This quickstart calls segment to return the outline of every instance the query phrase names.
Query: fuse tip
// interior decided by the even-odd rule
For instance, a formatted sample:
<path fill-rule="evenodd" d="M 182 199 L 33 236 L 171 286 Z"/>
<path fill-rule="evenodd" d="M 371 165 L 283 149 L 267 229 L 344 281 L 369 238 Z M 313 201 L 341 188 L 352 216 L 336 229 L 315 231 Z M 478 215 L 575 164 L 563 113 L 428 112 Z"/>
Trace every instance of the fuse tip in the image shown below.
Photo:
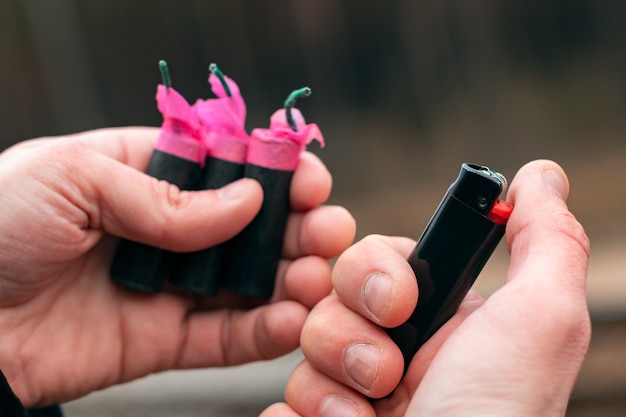
<path fill-rule="evenodd" d="M 284 103 L 284 107 L 286 111 L 287 122 L 294 132 L 297 132 L 297 126 L 293 118 L 292 111 L 291 111 L 295 105 L 296 101 L 301 97 L 309 97 L 312 93 L 312 89 L 308 87 L 305 87 L 292 91 L 287 98 Z"/>
<path fill-rule="evenodd" d="M 167 63 L 165 60 L 160 60 L 158 64 L 159 65 L 159 69 L 161 73 L 162 82 L 166 87 L 171 88 L 172 85 L 171 78 Z"/>
<path fill-rule="evenodd" d="M 232 97 L 232 94 L 229 86 L 224 77 L 223 73 L 220 69 L 215 63 L 211 63 L 209 66 L 209 71 L 217 76 L 225 91 L 228 97 Z"/>

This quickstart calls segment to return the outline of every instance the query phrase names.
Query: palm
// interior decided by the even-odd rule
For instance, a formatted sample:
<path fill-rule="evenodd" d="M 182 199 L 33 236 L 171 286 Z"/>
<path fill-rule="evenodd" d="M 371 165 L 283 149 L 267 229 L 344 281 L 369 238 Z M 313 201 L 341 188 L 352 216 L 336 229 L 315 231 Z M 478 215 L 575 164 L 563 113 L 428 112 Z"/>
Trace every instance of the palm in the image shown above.
<path fill-rule="evenodd" d="M 72 398 L 115 383 L 135 378 L 152 371 L 172 367 L 173 363 L 163 362 L 166 354 L 181 348 L 182 339 L 168 332 L 168 324 L 183 321 L 187 308 L 184 299 L 166 293 L 153 297 L 131 293 L 112 284 L 107 274 L 107 262 L 110 242 L 103 242 L 87 254 L 72 262 L 58 265 L 59 273 L 45 277 L 46 288 L 40 288 L 38 295 L 14 308 L 2 318 L 20 323 L 3 337 L 4 345 L 20 347 L 15 356 L 23 366 L 21 375 L 28 385 L 28 389 L 37 392 L 50 392 L 63 380 L 69 384 L 64 395 Z M 133 355 L 141 351 L 145 355 Z M 176 357 L 168 357 L 170 362 Z"/>

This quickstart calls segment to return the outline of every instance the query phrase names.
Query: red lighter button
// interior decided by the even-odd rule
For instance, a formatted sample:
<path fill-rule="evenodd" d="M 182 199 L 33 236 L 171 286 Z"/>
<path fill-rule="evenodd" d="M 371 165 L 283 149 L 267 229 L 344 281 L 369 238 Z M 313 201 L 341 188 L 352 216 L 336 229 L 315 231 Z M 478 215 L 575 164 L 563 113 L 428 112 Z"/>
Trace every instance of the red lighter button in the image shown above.
<path fill-rule="evenodd" d="M 499 200 L 494 204 L 489 213 L 487 217 L 493 221 L 498 224 L 505 225 L 507 222 L 513 210 L 513 206 L 505 201 Z"/>

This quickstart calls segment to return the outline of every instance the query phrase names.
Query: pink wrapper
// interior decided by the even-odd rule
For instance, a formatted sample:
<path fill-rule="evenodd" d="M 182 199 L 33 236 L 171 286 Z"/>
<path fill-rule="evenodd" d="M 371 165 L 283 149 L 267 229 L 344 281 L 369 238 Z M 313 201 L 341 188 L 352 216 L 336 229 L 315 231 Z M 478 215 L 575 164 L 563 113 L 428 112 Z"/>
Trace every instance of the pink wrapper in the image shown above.
<path fill-rule="evenodd" d="M 247 163 L 272 169 L 291 171 L 295 170 L 299 162 L 301 153 L 305 150 L 307 144 L 317 139 L 323 148 L 324 142 L 322 133 L 316 124 L 306 124 L 304 118 L 299 110 L 294 107 L 291 111 L 298 130 L 294 131 L 287 123 L 286 112 L 284 108 L 276 111 L 271 117 L 269 129 L 257 128 L 252 131 L 248 152 Z"/>
<path fill-rule="evenodd" d="M 209 156 L 219 159 L 239 164 L 245 164 L 247 156 L 249 143 L 249 138 L 244 142 L 240 137 L 223 135 L 224 134 L 212 134 L 212 145 L 208 152 Z"/>
<path fill-rule="evenodd" d="M 194 106 L 201 126 L 201 135 L 209 156 L 237 163 L 245 163 L 249 136 L 245 130 L 246 106 L 236 83 L 228 77 L 224 77 L 232 95 L 229 97 L 218 77 L 212 73 L 209 77 L 209 82 L 213 91 L 217 98 L 198 100 Z"/>
<path fill-rule="evenodd" d="M 158 86 L 156 97 L 158 110 L 162 113 L 164 120 L 161 129 L 161 133 L 154 148 L 165 153 L 166 153 L 198 163 L 203 164 L 204 162 L 205 149 L 199 135 L 199 125 L 198 118 L 195 112 L 186 100 L 177 91 L 162 84 Z"/>

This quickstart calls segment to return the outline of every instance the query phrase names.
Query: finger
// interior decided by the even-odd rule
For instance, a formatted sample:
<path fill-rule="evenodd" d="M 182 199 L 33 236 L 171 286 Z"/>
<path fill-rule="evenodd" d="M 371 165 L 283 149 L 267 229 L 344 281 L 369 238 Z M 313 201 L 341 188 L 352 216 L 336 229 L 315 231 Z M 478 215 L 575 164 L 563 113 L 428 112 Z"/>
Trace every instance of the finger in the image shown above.
<path fill-rule="evenodd" d="M 111 181 L 105 184 L 99 183 L 93 184 L 98 194 L 91 204 L 100 203 L 100 211 L 93 210 L 91 218 L 100 222 L 102 228 L 111 234 L 167 249 L 178 251 L 187 251 L 196 250 L 221 243 L 236 235 L 254 218 L 261 204 L 262 192 L 256 180 L 241 179 L 220 189 L 195 192 L 182 191 L 170 184 L 145 176 L 139 175 L 125 186 L 122 171 L 110 177 Z M 91 226 L 97 228 L 99 223 Z"/>
<path fill-rule="evenodd" d="M 322 206 L 305 213 L 292 213 L 288 220 L 283 249 L 283 255 L 286 259 L 281 260 L 278 270 L 275 290 L 271 301 L 290 299 L 299 301 L 310 308 L 330 292 L 331 288 L 329 259 L 337 255 L 347 248 L 354 238 L 356 228 L 354 220 L 348 211 L 341 207 L 335 206 Z"/>
<path fill-rule="evenodd" d="M 283 256 L 288 259 L 295 259 L 302 256 L 315 255 L 329 259 L 339 255 L 353 242 L 356 231 L 355 220 L 345 208 L 338 206 L 321 206 L 305 213 L 292 213 L 288 219 L 283 250 Z"/>
<path fill-rule="evenodd" d="M 307 362 L 303 361 L 296 368 L 290 377 L 286 386 L 285 397 L 294 415 L 299 415 L 303 417 L 332 416 L 345 416 L 374 417 L 376 414 L 366 398 L 344 385 L 340 384 L 320 373 Z"/>
<path fill-rule="evenodd" d="M 328 259 L 336 256 L 348 247 L 354 238 L 356 228 L 354 219 L 347 210 L 338 206 L 322 206 L 305 213 L 292 213 L 288 220 L 283 251 L 283 255 L 286 259 L 281 260 L 277 275 L 276 288 L 271 301 L 290 299 L 298 301 L 310 309 L 325 296 L 329 294 L 331 289 L 331 271 Z"/>
<path fill-rule="evenodd" d="M 585 290 L 589 255 L 589 241 L 582 226 L 567 208 L 566 200 L 569 193 L 569 183 L 563 170 L 553 161 L 539 160 L 530 163 L 520 169 L 512 182 L 509 198 L 515 207 L 507 228 L 507 241 L 511 254 L 511 258 L 506 285 L 489 299 L 487 312 L 499 314 L 501 323 L 505 325 L 506 319 L 518 321 L 520 332 L 533 331 L 536 336 L 542 335 L 554 341 L 555 346 L 561 343 L 575 348 L 576 355 L 586 351 L 590 329 Z M 506 308 L 499 303 L 505 303 L 514 294 L 527 300 L 524 304 L 518 303 L 510 304 L 505 316 L 498 312 Z M 539 312 L 550 320 L 534 320 L 531 312 Z M 566 339 L 554 340 L 557 334 Z"/>
<path fill-rule="evenodd" d="M 159 129 L 151 127 L 116 127 L 91 130 L 64 136 L 48 136 L 25 140 L 15 144 L 3 152 L 3 155 L 9 154 L 13 157 L 17 153 L 35 150 L 40 147 L 50 145 L 50 142 L 71 141 L 75 144 L 85 145 L 90 149 L 101 152 L 128 165 L 138 165 L 144 168 L 147 164 L 158 135 Z"/>
<path fill-rule="evenodd" d="M 318 302 L 330 293 L 332 289 L 331 278 L 331 268 L 330 263 L 326 259 L 316 256 L 305 256 L 292 261 L 281 261 L 278 274 L 279 278 L 271 302 L 275 302 L 286 299 L 297 301 L 309 309 L 313 308 Z"/>
<path fill-rule="evenodd" d="M 240 180 L 220 189 L 194 192 L 183 191 L 164 181 L 160 181 L 126 165 L 76 142 L 64 140 L 53 142 L 43 152 L 47 157 L 58 161 L 59 172 L 50 173 L 44 180 L 49 182 L 50 186 L 86 213 L 88 221 L 82 228 L 98 231 L 103 230 L 118 236 L 167 249 L 182 251 L 195 250 L 219 243 L 233 236 L 250 222 L 260 207 L 262 199 L 262 190 L 256 181 L 246 179 Z M 60 182 L 58 176 L 65 177 Z M 84 166 L 92 167 L 85 171 Z"/>
<path fill-rule="evenodd" d="M 292 210 L 297 211 L 305 211 L 315 207 L 325 202 L 328 198 L 330 194 L 332 186 L 332 178 L 327 168 L 319 158 L 310 152 L 304 152 L 301 156 L 300 162 L 294 173 L 290 190 L 290 202 Z"/>
<path fill-rule="evenodd" d="M 550 161 L 534 161 L 521 169 L 513 180 L 509 194 L 509 199 L 516 206 L 507 227 L 507 240 L 511 253 L 511 263 L 508 277 L 510 281 L 522 277 L 526 280 L 541 280 L 543 283 L 562 287 L 576 292 L 580 295 L 584 293 L 589 252 L 589 241 L 582 226 L 568 210 L 566 200 L 569 193 L 569 185 L 566 175 L 558 165 Z M 550 279 L 544 280 L 547 275 Z"/>
<path fill-rule="evenodd" d="M 304 354 L 311 364 L 323 374 L 372 398 L 378 398 L 389 393 L 399 383 L 403 370 L 403 361 L 401 352 L 381 328 L 349 309 L 339 301 L 338 297 L 333 294 L 321 301 L 311 312 L 303 328 L 300 343 Z"/>
<path fill-rule="evenodd" d="M 118 161 L 141 171 L 145 170 L 153 151 L 159 135 L 160 129 L 155 127 L 116 127 L 99 129 L 83 132 L 67 136 L 68 140 L 83 144 L 91 149 Z"/>
<path fill-rule="evenodd" d="M 528 350 L 529 360 L 538 360 L 533 355 L 547 362 L 544 369 L 554 369 L 554 375 L 560 375 L 562 380 L 557 389 L 565 396 L 572 385 L 588 346 L 590 335 L 590 323 L 585 291 L 590 248 L 588 239 L 582 226 L 567 208 L 566 200 L 569 193 L 569 185 L 566 175 L 558 165 L 551 161 L 540 160 L 532 162 L 521 168 L 512 183 L 509 195 L 515 207 L 507 228 L 507 240 L 511 253 L 511 260 L 506 285 L 485 303 L 489 308 L 486 312 L 494 320 L 496 328 L 500 325 L 505 326 L 515 322 L 518 326 L 507 331 L 523 340 L 523 335 L 532 336 L 531 340 L 551 340 L 549 345 L 529 343 Z M 513 297 L 524 299 L 524 303 L 510 303 Z M 531 317 L 538 312 L 545 320 Z M 502 303 L 509 303 L 507 308 Z"/>
<path fill-rule="evenodd" d="M 386 327 L 396 327 L 407 320 L 416 306 L 418 290 L 415 276 L 410 266 L 406 260 L 410 252 L 415 247 L 415 242 L 407 238 L 393 238 L 376 235 L 372 235 L 365 238 L 348 249 L 338 259 L 332 274 L 333 285 L 340 299 L 346 306 L 377 324 Z"/>
<path fill-rule="evenodd" d="M 293 410 L 290 406 L 285 403 L 276 403 L 271 405 L 260 414 L 260 417 L 300 417 L 300 415 Z"/>
<path fill-rule="evenodd" d="M 212 366 L 232 366 L 250 362 L 275 358 L 295 350 L 299 345 L 299 336 L 308 313 L 305 307 L 295 301 L 284 301 L 248 310 L 221 310 L 210 312 L 195 312 L 189 315 L 184 330 L 185 332 L 178 362 L 176 368 L 194 368 Z"/>

